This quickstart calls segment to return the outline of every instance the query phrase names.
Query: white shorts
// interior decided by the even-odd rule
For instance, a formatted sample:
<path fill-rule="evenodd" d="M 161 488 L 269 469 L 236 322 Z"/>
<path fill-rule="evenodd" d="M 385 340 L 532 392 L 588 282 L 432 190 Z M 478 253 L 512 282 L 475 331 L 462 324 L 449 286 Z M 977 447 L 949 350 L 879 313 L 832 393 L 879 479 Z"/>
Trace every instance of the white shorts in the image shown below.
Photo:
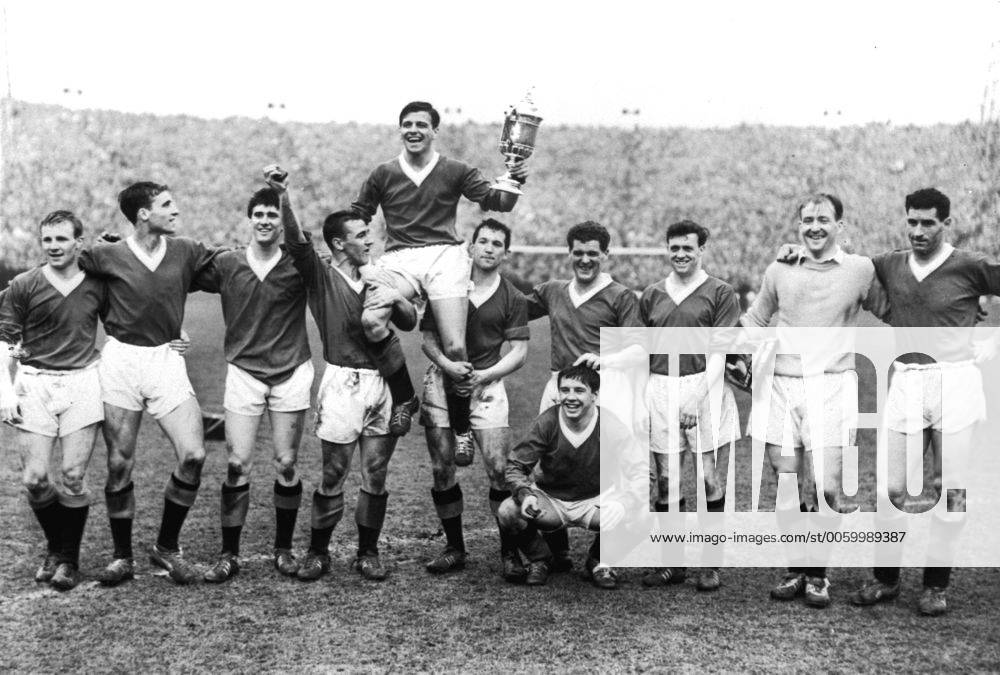
<path fill-rule="evenodd" d="M 375 264 L 394 274 L 406 279 L 416 290 L 418 294 L 423 294 L 430 300 L 435 300 L 467 297 L 469 292 L 471 269 L 471 260 L 463 244 L 443 244 L 429 246 L 400 249 L 384 253 Z"/>
<path fill-rule="evenodd" d="M 809 378 L 774 375 L 769 392 L 763 392 L 760 396 L 769 396 L 769 402 L 754 397 L 749 433 L 754 438 L 773 445 L 808 449 L 853 446 L 858 418 L 858 391 L 856 371 L 849 370 L 841 373 L 829 373 Z"/>
<path fill-rule="evenodd" d="M 509 407 L 505 386 L 502 380 L 497 380 L 484 387 L 475 387 L 471 393 L 470 420 L 472 429 L 492 429 L 509 427 L 508 413 Z M 435 365 L 431 363 L 426 372 L 423 383 L 423 394 L 421 406 L 420 422 L 424 427 L 450 428 L 447 402 L 445 397 L 444 378 L 442 371 Z"/>
<path fill-rule="evenodd" d="M 564 527 L 577 527 L 588 529 L 593 518 L 600 512 L 600 496 L 576 501 L 565 501 L 549 495 L 536 486 L 534 490 L 549 501 L 558 515 Z"/>
<path fill-rule="evenodd" d="M 276 412 L 296 412 L 306 410 L 310 407 L 310 394 L 315 371 L 310 359 L 297 366 L 289 378 L 275 386 L 269 386 L 233 364 L 227 364 L 227 372 L 223 405 L 226 411 L 247 416 L 261 416 L 265 409 Z"/>
<path fill-rule="evenodd" d="M 42 370 L 23 365 L 19 368 L 14 384 L 21 415 L 21 422 L 14 425 L 19 429 L 47 437 L 62 437 L 96 423 L 103 421 L 104 413 L 101 397 L 101 385 L 98 373 L 98 361 L 82 369 L 62 371 Z"/>
<path fill-rule="evenodd" d="M 890 384 L 885 415 L 885 426 L 894 431 L 910 434 L 929 428 L 947 433 L 957 432 L 986 418 L 986 405 L 981 372 L 975 364 L 969 362 L 920 365 L 902 364 L 896 362 Z"/>
<path fill-rule="evenodd" d="M 716 448 L 729 445 L 737 439 L 738 415 L 733 394 L 728 386 L 720 385 L 713 396 L 703 396 L 697 411 L 698 422 L 696 426 L 686 429 L 680 429 L 679 408 L 693 396 L 701 396 L 704 391 L 706 373 L 702 372 L 685 376 L 675 377 L 650 373 L 647 390 L 647 403 L 650 419 L 650 450 L 655 453 L 672 454 L 688 451 L 699 453 L 710 452 Z"/>
<path fill-rule="evenodd" d="M 193 388 L 188 378 L 184 358 L 166 344 L 152 347 L 129 345 L 108 337 L 103 349 L 99 370 L 103 402 L 128 410 L 138 411 L 145 410 L 158 419 L 164 417 L 180 405 L 195 396 Z"/>
<path fill-rule="evenodd" d="M 392 402 L 388 387 L 378 371 L 369 369 L 355 369 L 326 364 L 317 399 L 316 434 L 321 440 L 341 444 L 352 443 L 362 436 L 383 436 L 389 433 L 388 425 L 392 410 Z"/>
<path fill-rule="evenodd" d="M 635 407 L 639 394 L 635 385 L 623 371 L 615 369 L 603 369 L 599 371 L 601 384 L 598 399 L 598 403 L 603 409 L 611 412 L 621 421 L 628 426 L 632 424 Z M 549 381 L 545 385 L 539 407 L 539 414 L 551 407 L 560 404 L 560 398 L 558 388 L 558 371 L 552 371 Z"/>

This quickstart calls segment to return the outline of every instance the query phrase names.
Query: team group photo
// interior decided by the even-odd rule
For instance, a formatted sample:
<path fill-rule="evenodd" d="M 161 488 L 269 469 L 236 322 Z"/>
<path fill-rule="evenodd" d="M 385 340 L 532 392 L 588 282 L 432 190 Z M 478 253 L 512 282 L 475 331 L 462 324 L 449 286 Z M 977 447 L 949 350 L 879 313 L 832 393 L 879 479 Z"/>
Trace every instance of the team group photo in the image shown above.
<path fill-rule="evenodd" d="M 797 83 L 818 108 L 801 118 L 657 121 L 663 97 L 588 120 L 558 101 L 557 57 L 541 60 L 540 87 L 514 64 L 494 69 L 510 102 L 491 118 L 475 100 L 503 101 L 485 84 L 437 83 L 417 44 L 396 66 L 405 86 L 383 81 L 369 111 L 361 92 L 334 77 L 324 121 L 295 116 L 295 87 L 262 73 L 292 65 L 271 62 L 242 86 L 269 99 L 266 113 L 160 112 L 136 90 L 131 108 L 64 89 L 62 100 L 17 93 L 18 35 L 5 55 L 0 201 L 0 497 L 5 524 L 0 567 L 3 667 L 13 672 L 62 670 L 133 671 L 525 671 L 1000 669 L 996 627 L 1000 588 L 993 495 L 1000 372 L 1000 106 L 1000 69 L 978 79 L 974 122 L 945 110 L 899 124 L 868 121 L 818 73 Z M 149 18 L 125 31 L 142 53 L 157 30 Z M 4 36 L 36 18 L 4 4 Z M 608 94 L 645 100 L 610 77 Z M 929 84 L 901 84 L 916 100 L 936 90 Z M 603 15 L 596 12 L 580 19 L 598 36 Z M 890 33 L 888 10 L 868 27 Z M 819 31 L 823 22 L 806 12 L 798 18 Z"/>

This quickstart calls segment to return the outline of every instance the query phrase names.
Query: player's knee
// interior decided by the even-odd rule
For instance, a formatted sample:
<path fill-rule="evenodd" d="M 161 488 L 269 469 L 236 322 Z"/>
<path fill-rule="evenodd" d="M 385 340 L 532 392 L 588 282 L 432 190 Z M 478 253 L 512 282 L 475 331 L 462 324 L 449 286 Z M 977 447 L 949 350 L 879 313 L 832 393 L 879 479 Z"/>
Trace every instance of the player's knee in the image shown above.
<path fill-rule="evenodd" d="M 62 470 L 61 480 L 63 489 L 69 494 L 74 495 L 79 495 L 84 493 L 84 471 L 82 467 L 69 467 Z"/>
<path fill-rule="evenodd" d="M 199 474 L 204 464 L 206 455 L 204 448 L 200 447 L 187 449 L 181 454 L 180 465 L 183 472 L 190 473 Z"/>
<path fill-rule="evenodd" d="M 277 475 L 286 482 L 290 482 L 295 478 L 296 470 L 296 462 L 294 457 L 288 456 L 283 456 L 275 459 L 274 464 Z"/>
<path fill-rule="evenodd" d="M 387 472 L 383 469 L 381 471 L 370 473 L 362 478 L 362 488 L 367 492 L 374 494 L 382 494 L 385 492 L 386 476 Z"/>
<path fill-rule="evenodd" d="M 131 458 L 127 458 L 120 455 L 113 455 L 109 453 L 107 465 L 109 480 L 114 479 L 112 482 L 116 482 L 121 479 L 125 479 L 130 475 L 134 462 Z"/>
<path fill-rule="evenodd" d="M 22 476 L 22 484 L 29 493 L 37 494 L 42 492 L 48 488 L 49 484 L 48 478 L 45 472 L 39 469 L 27 468 Z"/>
<path fill-rule="evenodd" d="M 523 521 L 521 514 L 520 507 L 513 498 L 506 498 L 500 505 L 497 512 L 497 519 L 500 527 L 507 531 L 520 531 L 523 527 Z"/>
<path fill-rule="evenodd" d="M 453 464 L 446 463 L 442 461 L 437 461 L 432 464 L 432 476 L 435 490 L 444 490 L 450 488 L 455 482 L 455 468 Z"/>
<path fill-rule="evenodd" d="M 227 462 L 227 477 L 230 484 L 235 484 L 240 480 L 248 477 L 250 473 L 251 467 L 249 463 L 240 458 L 231 456 Z"/>

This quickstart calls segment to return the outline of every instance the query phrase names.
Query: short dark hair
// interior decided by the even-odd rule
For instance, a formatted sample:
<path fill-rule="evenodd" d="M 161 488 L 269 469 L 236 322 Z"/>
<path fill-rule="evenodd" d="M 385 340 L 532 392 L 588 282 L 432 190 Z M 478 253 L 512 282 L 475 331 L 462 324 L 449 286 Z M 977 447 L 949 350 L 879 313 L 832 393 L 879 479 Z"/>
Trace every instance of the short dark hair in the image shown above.
<path fill-rule="evenodd" d="M 79 238 L 83 236 L 84 227 L 80 219 L 72 212 L 68 210 L 57 210 L 50 213 L 43 218 L 39 224 L 39 232 L 42 227 L 54 225 L 64 222 L 70 222 L 73 226 L 73 234 L 74 238 Z"/>
<path fill-rule="evenodd" d="M 666 239 L 669 243 L 670 238 L 680 237 L 684 237 L 690 234 L 697 234 L 698 246 L 704 246 L 709 238 L 709 231 L 704 227 L 691 220 L 686 219 L 669 225 L 666 232 Z"/>
<path fill-rule="evenodd" d="M 566 239 L 568 247 L 572 251 L 574 241 L 584 242 L 593 241 L 597 241 L 602 252 L 607 252 L 610 244 L 611 236 L 607 229 L 597 222 L 588 220 L 577 224 L 571 227 L 567 234 Z"/>
<path fill-rule="evenodd" d="M 814 193 L 800 203 L 796 211 L 797 217 L 801 219 L 802 210 L 806 205 L 813 204 L 822 204 L 824 201 L 830 203 L 834 210 L 835 220 L 839 222 L 842 220 L 844 208 L 840 199 L 834 195 L 829 193 Z"/>
<path fill-rule="evenodd" d="M 411 113 L 418 112 L 428 112 L 431 118 L 432 129 L 438 129 L 440 122 L 440 116 L 437 110 L 429 102 L 421 101 L 412 101 L 404 106 L 400 112 L 399 117 L 399 125 L 401 125 L 405 116 Z"/>
<path fill-rule="evenodd" d="M 908 212 L 911 208 L 920 210 L 934 208 L 939 220 L 947 219 L 950 215 L 950 199 L 936 188 L 924 188 L 907 195 L 905 199 L 905 208 Z"/>
<path fill-rule="evenodd" d="M 589 388 L 595 394 L 600 390 L 600 374 L 595 370 L 584 364 L 578 364 L 563 369 L 558 373 L 557 380 L 557 386 L 561 386 L 562 382 L 567 379 L 577 380 Z"/>
<path fill-rule="evenodd" d="M 150 208 L 153 199 L 160 194 L 169 190 L 169 186 L 147 181 L 140 181 L 132 184 L 119 193 L 118 198 L 120 210 L 133 226 L 137 220 L 139 209 Z"/>
<path fill-rule="evenodd" d="M 259 205 L 270 206 L 280 209 L 280 193 L 276 190 L 270 187 L 266 187 L 258 190 L 252 195 L 247 205 L 247 217 L 250 217 L 254 208 Z"/>
<path fill-rule="evenodd" d="M 329 248 L 333 251 L 332 240 L 335 238 L 344 238 L 346 233 L 345 224 L 353 220 L 360 220 L 366 223 L 370 223 L 370 217 L 356 210 L 348 209 L 335 211 L 331 213 L 324 219 L 322 231 L 323 238 Z"/>
<path fill-rule="evenodd" d="M 500 232 L 504 235 L 504 244 L 505 250 L 509 250 L 511 242 L 512 233 L 509 227 L 503 223 L 492 218 L 487 218 L 480 222 L 476 227 L 473 233 L 472 241 L 475 242 L 478 237 L 481 230 L 485 228 Z"/>

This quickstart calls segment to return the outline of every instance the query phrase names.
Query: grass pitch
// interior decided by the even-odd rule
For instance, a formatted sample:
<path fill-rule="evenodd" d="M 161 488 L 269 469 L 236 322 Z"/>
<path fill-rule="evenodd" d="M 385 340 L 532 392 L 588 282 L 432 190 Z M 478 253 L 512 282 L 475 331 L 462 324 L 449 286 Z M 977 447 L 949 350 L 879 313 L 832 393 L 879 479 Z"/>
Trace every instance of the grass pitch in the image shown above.
<path fill-rule="evenodd" d="M 153 574 L 143 552 L 154 540 L 162 507 L 162 489 L 175 462 L 170 446 L 149 417 L 141 432 L 135 476 L 138 512 L 134 530 L 139 578 L 117 589 L 105 589 L 91 581 L 110 555 L 111 543 L 101 491 L 106 476 L 104 442 L 98 441 L 88 478 L 94 498 L 82 553 L 83 585 L 64 595 L 30 581 L 44 549 L 41 534 L 23 497 L 13 432 L 0 428 L 0 510 L 0 671 L 297 671 L 444 670 L 457 671 L 710 670 L 927 671 L 943 669 L 988 671 L 1000 669 L 1000 572 L 995 569 L 956 569 L 946 618 L 926 619 L 915 614 L 920 570 L 904 570 L 904 592 L 897 602 L 863 611 L 848 605 L 845 595 L 867 576 L 867 570 L 832 569 L 834 603 L 826 611 L 769 601 L 767 592 L 780 570 L 723 569 L 723 589 L 713 594 L 698 594 L 691 583 L 665 589 L 643 589 L 637 570 L 627 571 L 617 592 L 601 592 L 571 574 L 553 576 L 546 588 L 515 587 L 500 580 L 495 528 L 487 507 L 485 474 L 479 464 L 459 471 L 466 501 L 465 525 L 471 564 L 464 572 L 442 578 L 428 576 L 422 564 L 444 545 L 428 491 L 432 478 L 420 429 L 401 440 L 389 473 L 389 511 L 380 547 L 392 574 L 383 584 L 365 583 L 349 569 L 357 534 L 350 516 L 358 484 L 352 476 L 346 487 L 348 513 L 333 535 L 333 572 L 314 584 L 280 578 L 269 563 L 273 526 L 269 432 L 265 424 L 251 492 L 252 506 L 243 538 L 243 572 L 227 585 L 179 587 Z M 210 408 L 221 404 L 224 369 L 218 299 L 198 294 L 191 298 L 186 326 L 195 343 L 187 360 L 201 402 Z M 213 561 L 219 549 L 218 487 L 225 474 L 224 445 L 210 442 L 201 493 L 181 536 L 188 556 L 201 564 Z M 548 339 L 545 325 L 535 323 L 529 362 L 508 384 L 515 435 L 529 424 L 548 371 Z M 296 552 L 302 552 L 308 539 L 309 498 L 320 474 L 319 441 L 307 434 L 299 458 L 306 494 L 296 533 Z M 412 375 L 417 379 L 425 363 L 414 338 L 406 337 Z M 574 554 L 581 560 L 587 538 L 574 533 Z"/>

